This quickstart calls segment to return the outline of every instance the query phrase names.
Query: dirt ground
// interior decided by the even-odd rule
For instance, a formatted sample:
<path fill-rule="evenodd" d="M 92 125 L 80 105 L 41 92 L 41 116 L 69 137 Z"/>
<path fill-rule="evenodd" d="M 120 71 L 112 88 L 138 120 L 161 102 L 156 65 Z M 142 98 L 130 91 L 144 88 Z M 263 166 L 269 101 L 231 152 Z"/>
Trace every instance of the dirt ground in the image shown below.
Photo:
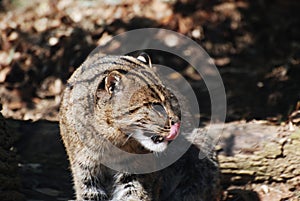
<path fill-rule="evenodd" d="M 176 0 L 164 1 L 160 0 L 124 1 L 88 1 L 56 0 L 34 1 L 27 3 L 17 0 L 0 0 L 0 95 L 3 106 L 2 113 L 15 128 L 20 135 L 16 145 L 22 182 L 22 192 L 28 200 L 64 200 L 71 199 L 73 194 L 70 174 L 66 157 L 59 135 L 57 116 L 61 94 L 67 79 L 93 49 L 119 33 L 139 28 L 153 27 L 169 29 L 190 37 L 203 47 L 213 59 L 222 77 L 226 91 L 227 101 L 227 122 L 254 119 L 265 120 L 274 125 L 279 125 L 291 123 L 295 125 L 299 124 L 300 94 L 300 19 L 299 15 L 300 3 L 296 0 L 264 0 L 260 1 L 240 0 Z M 201 78 L 195 71 L 191 71 L 188 64 L 165 52 L 149 51 L 152 60 L 156 63 L 172 66 L 189 80 L 194 89 L 199 100 L 202 121 L 209 121 L 210 111 L 209 94 L 203 85 L 199 85 Z M 234 196 L 226 200 L 248 200 L 244 197 Z M 274 200 L 288 200 L 289 198 L 274 198 Z M 251 200 L 260 200 L 257 196 Z"/>

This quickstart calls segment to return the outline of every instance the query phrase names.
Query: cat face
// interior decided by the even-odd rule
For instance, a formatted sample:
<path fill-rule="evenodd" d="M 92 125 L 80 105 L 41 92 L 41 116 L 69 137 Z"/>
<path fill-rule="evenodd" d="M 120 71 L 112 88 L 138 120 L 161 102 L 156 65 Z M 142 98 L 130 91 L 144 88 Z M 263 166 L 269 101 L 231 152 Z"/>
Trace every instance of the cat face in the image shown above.
<path fill-rule="evenodd" d="M 132 109 L 125 119 L 130 119 L 134 120 L 127 125 L 126 126 L 126 133 L 130 136 L 135 139 L 143 146 L 147 149 L 151 151 L 159 152 L 164 151 L 167 147 L 170 141 L 175 139 L 179 133 L 180 124 L 180 120 L 179 115 L 175 114 L 171 107 L 171 103 L 168 99 L 164 98 L 163 100 L 155 96 L 154 92 L 150 88 L 144 87 L 140 91 L 136 91 L 132 97 L 131 104 Z M 159 92 L 163 92 L 164 96 L 170 96 L 167 90 L 161 88 Z"/>
<path fill-rule="evenodd" d="M 163 85 L 157 75 L 154 73 L 152 68 L 137 67 L 128 72 L 115 70 L 107 73 L 101 85 L 102 89 L 99 90 L 98 95 L 99 98 L 98 103 L 106 112 L 102 113 L 109 119 L 110 127 L 116 128 L 123 137 L 123 144 L 129 143 L 133 140 L 137 141 L 137 142 L 149 151 L 157 152 L 161 152 L 165 150 L 170 142 L 178 136 L 180 128 L 180 111 L 178 101 L 174 95 L 165 87 Z"/>

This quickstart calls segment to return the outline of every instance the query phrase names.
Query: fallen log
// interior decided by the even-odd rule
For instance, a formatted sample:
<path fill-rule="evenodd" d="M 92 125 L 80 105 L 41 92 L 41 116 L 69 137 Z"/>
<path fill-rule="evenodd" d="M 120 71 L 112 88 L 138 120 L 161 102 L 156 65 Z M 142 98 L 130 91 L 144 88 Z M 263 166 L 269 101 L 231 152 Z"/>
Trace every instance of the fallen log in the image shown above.
<path fill-rule="evenodd" d="M 283 184 L 286 192 L 282 192 L 285 196 L 290 195 L 294 195 L 296 200 L 300 195 L 300 129 L 291 130 L 289 126 L 281 126 L 269 125 L 263 121 L 254 121 L 249 123 L 241 121 L 242 122 L 236 122 L 224 124 L 224 130 L 218 125 L 211 125 L 212 132 L 220 136 L 220 140 L 217 146 L 218 153 L 218 158 L 222 174 L 222 183 L 225 188 L 231 186 L 240 186 L 244 187 L 250 184 L 263 184 L 264 186 L 271 184 Z"/>

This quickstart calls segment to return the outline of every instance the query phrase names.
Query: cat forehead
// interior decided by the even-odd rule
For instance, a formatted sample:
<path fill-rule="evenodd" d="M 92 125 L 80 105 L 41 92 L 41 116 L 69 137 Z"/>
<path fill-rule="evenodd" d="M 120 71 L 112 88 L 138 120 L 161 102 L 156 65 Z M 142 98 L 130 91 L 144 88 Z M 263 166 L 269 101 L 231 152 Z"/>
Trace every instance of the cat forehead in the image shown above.
<path fill-rule="evenodd" d="M 102 68 L 103 74 L 101 74 L 105 77 L 111 73 L 114 72 L 118 72 L 124 80 L 125 77 L 126 78 L 134 80 L 140 80 L 146 82 L 148 83 L 146 84 L 154 84 L 158 83 L 160 84 L 162 83 L 160 78 L 157 74 L 154 69 L 148 66 L 135 58 L 128 56 L 121 56 L 123 57 L 110 58 L 101 63 L 97 65 L 94 65 L 94 67 L 99 69 L 100 71 Z"/>

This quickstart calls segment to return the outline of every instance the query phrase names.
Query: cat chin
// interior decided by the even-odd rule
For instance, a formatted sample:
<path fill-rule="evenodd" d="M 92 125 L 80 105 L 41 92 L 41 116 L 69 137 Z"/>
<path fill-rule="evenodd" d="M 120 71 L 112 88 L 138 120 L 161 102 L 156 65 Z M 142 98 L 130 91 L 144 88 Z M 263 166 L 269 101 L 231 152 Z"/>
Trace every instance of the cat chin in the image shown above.
<path fill-rule="evenodd" d="M 135 139 L 143 146 L 150 151 L 157 152 L 162 152 L 166 150 L 169 142 L 165 141 L 158 143 L 154 143 L 151 138 L 145 135 L 144 135 L 142 131 L 137 131 L 131 136 Z"/>

